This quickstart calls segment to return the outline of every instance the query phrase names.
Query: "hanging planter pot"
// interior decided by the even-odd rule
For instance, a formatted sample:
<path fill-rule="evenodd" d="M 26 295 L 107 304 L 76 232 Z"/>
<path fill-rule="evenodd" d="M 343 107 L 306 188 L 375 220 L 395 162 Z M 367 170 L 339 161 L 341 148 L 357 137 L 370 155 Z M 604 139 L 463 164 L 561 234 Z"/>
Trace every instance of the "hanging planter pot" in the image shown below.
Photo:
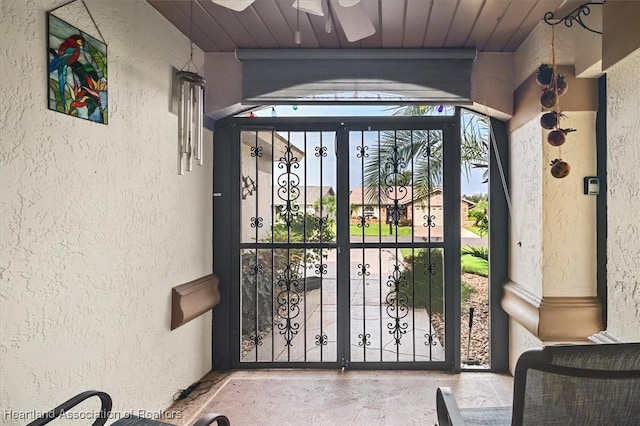
<path fill-rule="evenodd" d="M 552 111 L 543 114 L 540 119 L 540 123 L 541 127 L 547 130 L 551 130 L 557 128 L 559 124 L 560 118 L 563 118 L 565 116 L 560 112 Z"/>
<path fill-rule="evenodd" d="M 547 141 L 550 145 L 555 146 L 559 146 L 563 145 L 566 141 L 566 137 L 568 133 L 576 131 L 576 129 L 557 129 L 550 132 L 547 136 Z"/>
<path fill-rule="evenodd" d="M 549 89 L 545 89 L 542 94 L 540 98 L 540 105 L 545 108 L 547 109 L 551 109 L 556 106 L 558 100 L 558 96 L 554 91 Z"/>
<path fill-rule="evenodd" d="M 551 173 L 553 177 L 560 179 L 566 177 L 570 172 L 571 168 L 569 164 L 561 159 L 555 159 L 550 163 L 551 167 Z"/>
<path fill-rule="evenodd" d="M 566 93 L 568 86 L 566 75 L 562 74 L 560 74 L 557 79 L 556 82 L 555 88 L 559 97 Z"/>
<path fill-rule="evenodd" d="M 538 67 L 537 71 L 536 80 L 539 85 L 544 86 L 548 86 L 552 84 L 553 78 L 553 68 L 547 64 L 543 64 Z"/>

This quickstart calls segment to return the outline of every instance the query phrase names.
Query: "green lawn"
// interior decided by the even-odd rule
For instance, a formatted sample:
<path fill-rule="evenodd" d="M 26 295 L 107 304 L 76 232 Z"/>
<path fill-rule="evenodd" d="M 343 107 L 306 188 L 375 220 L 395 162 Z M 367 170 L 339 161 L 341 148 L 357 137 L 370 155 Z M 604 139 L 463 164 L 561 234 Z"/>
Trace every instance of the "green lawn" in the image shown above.
<path fill-rule="evenodd" d="M 364 236 L 376 236 L 380 235 L 385 236 L 395 236 L 397 228 L 397 236 L 412 236 L 412 227 L 408 226 L 397 227 L 393 226 L 391 228 L 393 233 L 389 233 L 390 228 L 388 224 L 382 224 L 382 229 L 380 229 L 380 224 L 376 222 L 374 223 L 368 223 L 369 226 L 364 228 Z M 350 232 L 351 236 L 362 236 L 362 229 L 356 224 L 350 224 Z"/>
<path fill-rule="evenodd" d="M 488 276 L 488 262 L 487 260 L 469 255 L 462 255 L 461 257 L 462 273 L 469 273 L 484 276 Z"/>
<path fill-rule="evenodd" d="M 399 250 L 400 251 L 403 258 L 406 258 L 413 255 L 413 249 L 403 248 Z M 418 254 L 416 249 L 416 255 Z"/>

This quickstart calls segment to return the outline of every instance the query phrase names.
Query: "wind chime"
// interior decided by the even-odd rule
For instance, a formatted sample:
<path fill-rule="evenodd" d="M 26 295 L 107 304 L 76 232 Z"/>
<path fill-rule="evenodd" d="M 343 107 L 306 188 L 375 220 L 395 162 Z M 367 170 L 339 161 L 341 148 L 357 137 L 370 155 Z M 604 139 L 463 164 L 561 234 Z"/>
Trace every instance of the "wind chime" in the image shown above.
<path fill-rule="evenodd" d="M 179 92 L 178 121 L 178 146 L 179 154 L 178 159 L 179 175 L 184 174 L 186 164 L 186 171 L 192 171 L 192 165 L 194 158 L 198 165 L 203 165 L 203 136 L 202 132 L 203 124 L 203 91 L 206 80 L 198 74 L 198 69 L 193 60 L 194 44 L 192 40 L 192 32 L 193 22 L 191 18 L 190 34 L 189 37 L 191 45 L 190 59 L 176 74 L 180 81 Z M 195 72 L 188 71 L 191 64 L 195 67 Z M 193 2 L 191 2 L 191 17 L 193 16 Z"/>
<path fill-rule="evenodd" d="M 537 71 L 537 79 L 538 84 L 544 87 L 540 99 L 540 105 L 548 111 L 541 116 L 540 123 L 542 128 L 549 131 L 546 138 L 547 142 L 552 146 L 558 148 L 558 156 L 550 162 L 552 176 L 556 178 L 565 178 L 570 172 L 570 165 L 562 159 L 561 146 L 565 143 L 568 133 L 576 131 L 576 129 L 566 128 L 560 128 L 560 120 L 565 117 L 560 108 L 560 97 L 565 94 L 568 89 L 566 76 L 557 72 L 555 56 L 555 34 L 554 27 L 552 27 L 552 40 L 551 45 L 552 61 L 551 65 L 547 64 L 541 64 Z"/>

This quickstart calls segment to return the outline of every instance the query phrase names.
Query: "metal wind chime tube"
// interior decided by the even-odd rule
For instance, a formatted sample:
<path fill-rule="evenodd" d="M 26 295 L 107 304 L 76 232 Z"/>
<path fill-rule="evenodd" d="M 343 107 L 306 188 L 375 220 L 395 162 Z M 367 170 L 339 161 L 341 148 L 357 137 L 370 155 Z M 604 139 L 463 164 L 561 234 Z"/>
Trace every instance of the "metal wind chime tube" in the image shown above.
<path fill-rule="evenodd" d="M 179 147 L 179 174 L 183 175 L 186 162 L 186 171 L 192 171 L 193 159 L 195 159 L 198 165 L 203 165 L 203 142 L 202 138 L 203 112 L 203 87 L 206 82 L 204 78 L 196 73 L 187 71 L 179 71 L 177 74 L 180 80 L 180 100 L 178 121 Z"/>
<path fill-rule="evenodd" d="M 197 165 L 203 165 L 203 134 L 202 130 L 203 126 L 203 114 L 201 113 L 197 115 L 197 122 L 195 127 L 196 131 L 196 147 L 197 145 L 196 155 Z M 199 84 L 196 88 L 196 111 L 203 111 L 203 88 Z"/>
<path fill-rule="evenodd" d="M 193 110 L 194 106 L 193 99 L 193 87 L 190 83 L 186 89 L 188 94 L 187 113 L 186 121 L 187 129 L 187 140 L 186 138 L 187 146 L 186 155 L 187 171 L 192 171 L 192 160 L 193 138 L 194 129 L 193 120 L 194 111 Z"/>
<path fill-rule="evenodd" d="M 179 95 L 178 118 L 178 165 L 179 175 L 184 175 L 183 158 L 185 147 L 185 142 L 186 138 L 184 136 L 185 129 L 184 124 L 185 109 L 186 105 L 185 100 L 185 93 L 184 86 L 181 79 L 181 83 L 179 89 Z"/>

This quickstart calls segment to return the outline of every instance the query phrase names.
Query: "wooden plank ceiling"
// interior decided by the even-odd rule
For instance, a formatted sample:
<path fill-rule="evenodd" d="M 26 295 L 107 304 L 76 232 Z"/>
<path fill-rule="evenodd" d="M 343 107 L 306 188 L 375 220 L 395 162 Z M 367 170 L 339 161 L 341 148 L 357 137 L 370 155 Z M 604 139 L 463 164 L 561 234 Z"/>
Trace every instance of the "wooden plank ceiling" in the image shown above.
<path fill-rule="evenodd" d="M 183 33 L 192 39 L 199 48 L 206 52 L 232 52 L 237 48 L 295 48 L 294 34 L 297 27 L 301 34 L 301 48 L 447 48 L 474 47 L 483 52 L 514 52 L 548 11 L 562 13 L 576 3 L 563 0 L 361 0 L 366 11 L 376 30 L 375 34 L 359 41 L 348 42 L 339 22 L 334 22 L 330 34 L 325 31 L 325 18 L 297 11 L 292 5 L 296 0 L 257 0 L 243 12 L 236 12 L 213 3 L 209 0 L 146 0 Z M 192 26 L 190 16 L 194 16 Z"/>

